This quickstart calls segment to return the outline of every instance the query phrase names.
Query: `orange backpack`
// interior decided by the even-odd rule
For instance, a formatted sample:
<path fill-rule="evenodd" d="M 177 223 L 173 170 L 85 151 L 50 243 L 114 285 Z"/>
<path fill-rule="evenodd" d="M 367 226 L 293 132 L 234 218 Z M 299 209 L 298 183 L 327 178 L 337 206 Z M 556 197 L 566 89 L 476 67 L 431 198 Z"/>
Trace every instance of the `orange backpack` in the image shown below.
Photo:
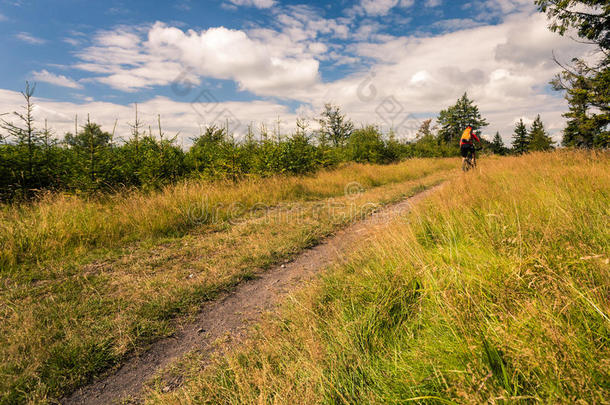
<path fill-rule="evenodd" d="M 462 135 L 461 140 L 463 140 L 469 142 L 470 142 L 472 133 L 472 128 L 469 127 L 465 129 Z"/>

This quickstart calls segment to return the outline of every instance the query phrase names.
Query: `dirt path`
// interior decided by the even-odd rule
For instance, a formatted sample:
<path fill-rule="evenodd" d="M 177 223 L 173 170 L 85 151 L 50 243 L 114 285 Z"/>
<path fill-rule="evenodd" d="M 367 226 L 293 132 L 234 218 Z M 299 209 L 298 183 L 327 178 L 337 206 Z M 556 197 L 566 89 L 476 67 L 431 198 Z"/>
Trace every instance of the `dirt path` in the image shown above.
<path fill-rule="evenodd" d="M 131 357 L 116 371 L 76 391 L 61 402 L 66 405 L 73 404 L 114 404 L 127 396 L 137 396 L 141 391 L 143 384 L 151 378 L 158 371 L 189 352 L 197 350 L 208 356 L 218 349 L 214 342 L 229 335 L 233 341 L 239 339 L 251 325 L 301 283 L 311 278 L 330 264 L 339 260 L 354 247 L 355 243 L 373 233 L 376 228 L 391 220 L 410 211 L 410 207 L 440 186 L 436 186 L 415 196 L 384 208 L 362 221 L 355 223 L 327 238 L 320 244 L 303 252 L 292 262 L 274 267 L 253 280 L 241 284 L 235 290 L 216 300 L 204 304 L 194 323 L 188 325 L 171 337 L 157 341 L 144 353 L 137 357 Z"/>

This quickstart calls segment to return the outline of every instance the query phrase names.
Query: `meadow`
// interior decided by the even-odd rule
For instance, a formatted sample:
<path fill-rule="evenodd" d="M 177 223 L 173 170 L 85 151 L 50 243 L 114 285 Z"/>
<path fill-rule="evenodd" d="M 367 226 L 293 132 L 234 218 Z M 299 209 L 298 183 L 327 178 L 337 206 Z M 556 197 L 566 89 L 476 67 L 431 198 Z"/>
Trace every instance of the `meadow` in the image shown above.
<path fill-rule="evenodd" d="M 246 344 L 218 357 L 205 369 L 197 355 L 185 360 L 174 372 L 183 375 L 183 386 L 167 394 L 154 384 L 146 402 L 153 404 L 186 404 L 297 403 L 301 404 L 406 403 L 555 403 L 604 404 L 610 397 L 610 160 L 607 152 L 561 151 L 480 161 L 479 170 L 454 177 L 402 221 L 390 222 L 346 259 L 328 269 L 322 277 L 286 301 L 277 314 L 271 314 L 253 330 Z"/>
<path fill-rule="evenodd" d="M 379 206 L 396 201 L 439 183 L 448 178 L 458 165 L 455 159 L 414 159 L 391 165 L 348 164 L 336 169 L 299 177 L 281 176 L 232 182 L 187 181 L 153 192 L 136 191 L 87 198 L 63 194 L 49 194 L 40 200 L 26 204 L 3 205 L 0 209 L 0 265 L 0 403 L 46 403 L 55 401 L 109 368 L 119 365 L 126 355 L 144 350 L 152 341 L 169 335 L 196 313 L 201 304 L 274 264 L 289 259 L 331 233 Z"/>

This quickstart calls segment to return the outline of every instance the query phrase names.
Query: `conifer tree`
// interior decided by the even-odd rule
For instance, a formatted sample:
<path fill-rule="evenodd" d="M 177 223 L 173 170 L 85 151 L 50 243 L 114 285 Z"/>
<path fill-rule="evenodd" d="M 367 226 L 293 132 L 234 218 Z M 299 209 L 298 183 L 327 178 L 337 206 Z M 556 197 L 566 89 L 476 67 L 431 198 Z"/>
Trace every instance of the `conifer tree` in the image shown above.
<path fill-rule="evenodd" d="M 17 123 L 3 119 L 0 122 L 0 127 L 6 131 L 9 139 L 13 139 L 16 144 L 17 160 L 18 166 L 17 170 L 20 174 L 20 178 L 21 188 L 25 191 L 38 186 L 37 181 L 39 173 L 38 160 L 42 139 L 42 135 L 35 127 L 33 95 L 35 91 L 35 86 L 26 81 L 26 85 L 25 90 L 21 93 L 25 100 L 25 104 L 23 107 L 24 112 L 14 111 L 13 115 L 16 119 Z"/>
<path fill-rule="evenodd" d="M 505 155 L 507 150 L 501 137 L 498 131 L 496 133 L 491 143 L 491 148 L 493 153 L 496 154 L 501 155 Z"/>
<path fill-rule="evenodd" d="M 545 129 L 542 120 L 539 114 L 532 125 L 530 130 L 528 134 L 528 151 L 547 151 L 553 149 L 553 142 L 552 138 L 548 135 Z"/>
<path fill-rule="evenodd" d="M 328 103 L 326 104 L 319 120 L 321 131 L 320 142 L 323 143 L 326 139 L 330 141 L 334 147 L 343 146 L 354 130 L 354 125 L 341 111 L 340 107 Z"/>
<path fill-rule="evenodd" d="M 487 121 L 482 117 L 477 106 L 468 97 L 467 93 L 465 93 L 453 106 L 441 111 L 438 118 L 438 122 L 440 126 L 439 137 L 443 142 L 456 144 L 467 125 L 472 125 L 474 130 L 478 130 L 488 125 Z"/>
<path fill-rule="evenodd" d="M 596 63 L 592 66 L 585 60 L 577 58 L 572 59 L 573 66 L 566 66 L 558 62 L 564 70 L 552 82 L 555 90 L 566 91 L 566 97 L 571 110 L 563 116 L 568 119 L 562 142 L 564 146 L 588 147 L 610 147 L 610 87 L 610 6 L 607 0 L 536 0 L 535 2 L 541 12 L 545 12 L 551 22 L 549 28 L 560 35 L 571 34 L 573 28 L 582 41 L 598 46 L 600 58 L 595 58 Z"/>
<path fill-rule="evenodd" d="M 528 151 L 528 147 L 529 141 L 527 128 L 522 119 L 521 118 L 517 124 L 516 124 L 513 135 L 512 151 L 516 154 L 522 154 Z"/>
<path fill-rule="evenodd" d="M 66 144 L 70 146 L 71 150 L 75 153 L 77 161 L 76 166 L 77 174 L 73 177 L 80 177 L 79 184 L 86 184 L 86 187 L 97 188 L 100 186 L 99 182 L 104 180 L 104 175 L 107 170 L 107 153 L 110 146 L 111 135 L 103 131 L 99 125 L 91 122 L 88 118 L 87 123 L 79 133 L 75 135 L 70 133 L 66 134 L 65 139 Z"/>

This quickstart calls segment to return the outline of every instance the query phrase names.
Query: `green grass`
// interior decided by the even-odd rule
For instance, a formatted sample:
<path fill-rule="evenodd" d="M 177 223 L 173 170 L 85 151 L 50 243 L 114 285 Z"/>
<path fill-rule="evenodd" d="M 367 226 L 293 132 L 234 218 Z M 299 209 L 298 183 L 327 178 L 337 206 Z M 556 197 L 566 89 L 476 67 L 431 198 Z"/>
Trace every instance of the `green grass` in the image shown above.
<path fill-rule="evenodd" d="M 248 344 L 216 359 L 213 365 L 201 371 L 193 359 L 184 368 L 185 384 L 173 393 L 150 392 L 148 402 L 168 404 L 219 403 L 379 404 L 432 403 L 438 404 L 505 403 L 608 403 L 610 388 L 610 162 L 609 153 L 559 152 L 480 161 L 480 170 L 459 176 L 428 200 L 406 221 L 389 224 L 345 261 L 329 270 L 323 278 L 286 302 L 278 315 L 272 315 L 254 330 Z"/>
<path fill-rule="evenodd" d="M 311 177 L 252 180 L 237 184 L 188 183 L 169 188 L 157 194 L 134 194 L 111 196 L 104 200 L 86 200 L 56 195 L 28 206 L 4 206 L 2 216 L 4 266 L 0 274 L 0 393 L 0 404 L 53 402 L 109 367 L 119 364 L 126 354 L 139 351 L 158 338 L 170 335 L 181 322 L 187 322 L 203 302 L 310 246 L 371 208 L 368 203 L 385 204 L 441 182 L 458 163 L 450 160 L 413 160 L 390 166 L 352 165 Z M 344 196 L 346 185 L 356 181 L 364 188 L 362 193 Z M 201 209 L 217 217 L 201 222 Z M 253 209 L 256 201 L 268 205 L 269 209 Z"/>

